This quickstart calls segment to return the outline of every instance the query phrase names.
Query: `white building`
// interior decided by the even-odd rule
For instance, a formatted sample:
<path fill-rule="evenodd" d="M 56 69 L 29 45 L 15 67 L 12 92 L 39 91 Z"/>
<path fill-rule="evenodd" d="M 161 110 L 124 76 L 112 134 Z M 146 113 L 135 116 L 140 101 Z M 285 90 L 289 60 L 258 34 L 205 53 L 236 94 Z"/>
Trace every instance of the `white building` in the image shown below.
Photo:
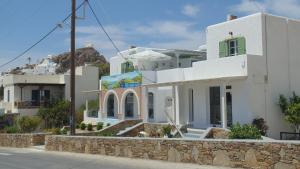
<path fill-rule="evenodd" d="M 120 120 L 128 118 L 139 118 L 145 121 L 160 122 L 171 120 L 178 125 L 187 125 L 194 128 L 206 128 L 212 126 L 220 126 L 226 128 L 230 124 L 238 122 L 242 124 L 252 123 L 253 119 L 259 117 L 265 119 L 269 128 L 268 135 L 274 138 L 279 138 L 279 132 L 292 130 L 284 120 L 278 104 L 279 94 L 289 95 L 293 92 L 300 95 L 300 55 L 300 21 L 282 17 L 259 13 L 228 21 L 207 27 L 206 42 L 206 52 L 205 60 L 201 59 L 203 55 L 199 50 L 198 61 L 190 61 L 190 66 L 180 67 L 181 59 L 176 59 L 175 66 L 161 67 L 149 70 L 152 66 L 148 59 L 144 61 L 134 61 L 130 59 L 125 59 L 119 55 L 111 59 L 111 75 L 108 79 L 115 82 L 118 76 L 113 74 L 136 70 L 142 77 L 141 85 L 126 85 L 126 79 L 115 85 L 107 84 L 103 89 L 103 83 L 108 77 L 102 79 L 99 116 L 95 120 L 104 120 L 108 118 L 116 118 Z M 193 52 L 187 52 L 190 59 Z M 159 65 L 165 61 L 157 61 Z M 93 120 L 88 117 L 84 120 Z M 165 54 L 161 50 L 159 54 Z M 140 67 L 146 67 L 145 71 Z M 122 76 L 126 76 L 125 72 Z"/>
<path fill-rule="evenodd" d="M 34 74 L 26 74 L 22 75 L 6 74 L 0 78 L 0 87 L 2 86 L 4 90 L 3 95 L 3 100 L 0 101 L 0 109 L 6 113 L 20 113 L 20 115 L 33 115 L 37 113 L 38 109 L 43 106 L 47 106 L 53 101 L 59 99 L 63 99 L 70 100 L 70 76 L 69 72 L 64 74 L 42 74 L 38 75 Z M 81 91 L 90 90 L 97 90 L 99 86 L 98 73 L 98 69 L 97 67 L 85 65 L 76 68 L 76 90 L 76 100 L 75 104 L 77 110 L 83 103 L 84 105 L 86 98 L 91 100 L 97 98 L 97 93 L 87 95 Z"/>

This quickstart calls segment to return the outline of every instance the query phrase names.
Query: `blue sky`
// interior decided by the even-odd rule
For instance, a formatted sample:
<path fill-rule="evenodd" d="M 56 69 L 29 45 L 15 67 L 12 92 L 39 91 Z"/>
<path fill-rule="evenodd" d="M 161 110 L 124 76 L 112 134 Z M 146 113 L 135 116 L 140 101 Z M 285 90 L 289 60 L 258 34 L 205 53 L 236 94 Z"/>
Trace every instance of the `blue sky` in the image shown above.
<path fill-rule="evenodd" d="M 162 48 L 172 48 L 195 49 L 199 46 L 205 43 L 205 28 L 209 25 L 221 22 L 226 20 L 226 15 L 230 13 L 238 15 L 239 17 L 261 11 L 294 18 L 300 18 L 300 0 L 258 0 L 254 3 L 253 0 L 90 0 L 91 4 L 114 41 L 121 50 L 127 49 L 131 45 Z M 24 1 L 16 0 L 0 0 L 0 19 L 1 23 L 0 32 L 0 63 L 4 63 L 18 54 L 31 45 L 69 14 L 71 0 L 28 0 Z M 77 20 L 77 48 L 82 47 L 86 44 L 92 43 L 97 50 L 108 58 L 117 53 L 103 33 L 99 29 L 90 11 L 87 9 L 85 20 Z M 50 54 L 57 54 L 69 50 L 69 26 L 66 24 L 64 28 L 56 30 L 52 35 L 19 59 L 8 66 L 0 69 L 5 70 L 10 67 L 22 65 L 27 62 L 26 58 L 30 56 L 34 62 Z M 78 10 L 78 15 L 81 15 L 82 10 Z M 78 5 L 83 0 L 77 0 Z"/>

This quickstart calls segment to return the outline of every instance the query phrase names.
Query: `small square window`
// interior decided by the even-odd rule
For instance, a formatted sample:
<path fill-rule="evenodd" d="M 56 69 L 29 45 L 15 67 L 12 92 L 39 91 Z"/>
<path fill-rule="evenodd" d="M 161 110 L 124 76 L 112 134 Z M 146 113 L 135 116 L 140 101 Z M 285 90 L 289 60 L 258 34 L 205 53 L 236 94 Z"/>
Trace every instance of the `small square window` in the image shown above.
<path fill-rule="evenodd" d="M 229 56 L 234 56 L 238 54 L 237 39 L 233 39 L 228 41 Z"/>

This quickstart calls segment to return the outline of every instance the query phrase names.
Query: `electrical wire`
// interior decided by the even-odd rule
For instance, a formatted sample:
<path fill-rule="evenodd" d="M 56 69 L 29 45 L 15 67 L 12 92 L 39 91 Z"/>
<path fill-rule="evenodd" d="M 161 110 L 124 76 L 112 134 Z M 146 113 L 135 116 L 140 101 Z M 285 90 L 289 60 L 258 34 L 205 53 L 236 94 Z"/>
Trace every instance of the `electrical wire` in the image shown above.
<path fill-rule="evenodd" d="M 112 44 L 113 46 L 121 56 L 121 57 L 127 61 L 128 59 L 129 58 L 125 58 L 121 52 L 112 39 L 105 29 L 103 25 L 96 14 L 94 10 L 90 4 L 88 0 L 87 2 L 88 6 L 90 9 L 97 22 L 99 26 L 105 34 Z M 145 77 L 147 76 L 142 75 L 142 77 L 143 77 L 147 80 L 153 83 L 157 83 L 155 81 L 151 80 L 152 79 Z"/>
<path fill-rule="evenodd" d="M 0 68 L 2 68 L 14 61 L 21 57 L 29 51 L 40 43 L 50 35 L 57 29 L 61 26 L 59 25 L 57 25 L 54 27 L 47 33 L 41 38 L 28 48 L 15 57 L 5 63 L 0 65 Z M 76 8 L 76 11 L 81 8 L 84 4 L 85 3 L 89 1 L 85 0 Z M 64 23 L 66 21 L 70 18 L 72 14 L 71 13 L 61 21 L 63 22 L 61 23 Z"/>

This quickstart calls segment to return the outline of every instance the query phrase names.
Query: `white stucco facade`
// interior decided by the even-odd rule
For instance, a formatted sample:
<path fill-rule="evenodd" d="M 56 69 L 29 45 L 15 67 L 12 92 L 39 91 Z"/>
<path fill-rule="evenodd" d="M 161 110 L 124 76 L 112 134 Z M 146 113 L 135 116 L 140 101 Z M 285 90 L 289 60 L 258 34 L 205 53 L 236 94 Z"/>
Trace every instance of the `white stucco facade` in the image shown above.
<path fill-rule="evenodd" d="M 5 113 L 20 113 L 20 115 L 32 115 L 36 114 L 38 110 L 42 103 L 51 102 L 52 100 L 63 99 L 70 100 L 70 76 L 67 72 L 66 74 L 57 75 L 59 74 L 51 75 L 46 74 L 44 75 L 35 75 L 31 74 L 19 75 L 7 74 L 3 76 L 4 96 L 0 103 L 0 108 L 5 109 Z M 84 105 L 86 99 L 94 100 L 98 97 L 96 93 L 91 94 L 87 94 L 82 91 L 91 90 L 98 90 L 99 85 L 98 74 L 98 68 L 96 67 L 85 65 L 87 66 L 81 66 L 76 68 L 76 83 L 75 96 L 76 94 L 75 105 L 76 109 L 80 107 L 83 103 Z M 49 93 L 47 99 L 45 99 L 47 94 L 45 93 Z M 32 94 L 35 93 L 37 98 Z"/>
<path fill-rule="evenodd" d="M 268 14 L 257 13 L 255 14 L 213 25 L 207 27 L 206 35 L 207 43 L 201 48 L 206 48 L 206 55 L 204 59 L 195 62 L 191 62 L 191 66 L 179 67 L 171 67 L 164 69 L 149 70 L 143 76 L 142 90 L 148 92 L 142 92 L 141 100 L 143 108 L 141 108 L 143 121 L 158 122 L 165 122 L 169 121 L 168 116 L 178 125 L 186 125 L 196 128 L 204 128 L 215 126 L 228 127 L 229 123 L 233 123 L 249 124 L 256 118 L 263 118 L 269 127 L 268 136 L 275 138 L 279 138 L 279 132 L 293 131 L 288 123 L 284 121 L 283 116 L 278 105 L 279 94 L 289 96 L 294 92 L 300 96 L 300 56 L 300 49 L 298 45 L 300 44 L 300 21 Z M 245 41 L 245 52 L 242 54 L 234 54 L 234 56 L 221 57 L 221 43 L 241 36 Z M 122 57 L 116 56 L 111 59 L 111 75 L 121 72 L 120 64 L 125 61 Z M 149 119 L 148 115 L 150 111 L 147 107 L 148 103 L 143 103 L 150 91 L 154 94 L 153 104 L 154 114 L 154 119 Z M 218 108 L 217 114 L 211 114 Z"/>

